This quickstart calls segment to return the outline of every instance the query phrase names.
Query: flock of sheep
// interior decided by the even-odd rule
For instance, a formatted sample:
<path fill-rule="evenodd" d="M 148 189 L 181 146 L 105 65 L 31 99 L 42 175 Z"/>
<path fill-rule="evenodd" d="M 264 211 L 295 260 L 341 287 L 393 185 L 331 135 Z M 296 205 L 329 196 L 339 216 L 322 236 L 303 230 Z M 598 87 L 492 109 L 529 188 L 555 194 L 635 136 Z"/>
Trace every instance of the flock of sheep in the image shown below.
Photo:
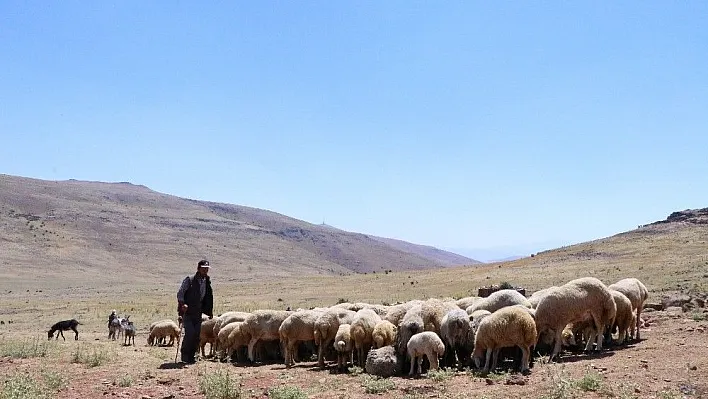
<path fill-rule="evenodd" d="M 411 301 L 391 306 L 361 303 L 341 303 L 328 308 L 301 309 L 296 311 L 258 310 L 251 313 L 228 312 L 202 323 L 200 346 L 202 356 L 206 358 L 205 345 L 210 343 L 210 354 L 224 360 L 236 357 L 236 361 L 266 361 L 280 356 L 286 366 L 291 367 L 304 352 L 316 353 L 319 367 L 325 368 L 327 360 L 337 359 L 337 367 L 341 370 L 351 364 L 363 367 L 372 374 L 387 376 L 401 372 L 402 364 L 410 362 L 409 375 L 420 373 L 424 356 L 433 370 L 438 368 L 440 359 L 449 367 L 475 366 L 485 372 L 494 371 L 501 357 L 512 356 L 521 372 L 529 372 L 531 355 L 546 346 L 551 359 L 557 357 L 564 345 L 578 345 L 585 341 L 585 351 L 599 350 L 617 334 L 617 341 L 620 345 L 630 338 L 638 339 L 641 310 L 648 297 L 647 288 L 637 278 L 627 278 L 607 286 L 597 278 L 587 277 L 537 291 L 529 299 L 515 290 L 500 290 L 485 298 L 468 297 L 457 300 L 428 299 Z M 148 338 L 148 345 L 155 345 L 169 338 L 171 345 L 181 332 L 175 321 L 163 320 L 152 324 Z M 519 347 L 521 352 L 507 349 Z"/>

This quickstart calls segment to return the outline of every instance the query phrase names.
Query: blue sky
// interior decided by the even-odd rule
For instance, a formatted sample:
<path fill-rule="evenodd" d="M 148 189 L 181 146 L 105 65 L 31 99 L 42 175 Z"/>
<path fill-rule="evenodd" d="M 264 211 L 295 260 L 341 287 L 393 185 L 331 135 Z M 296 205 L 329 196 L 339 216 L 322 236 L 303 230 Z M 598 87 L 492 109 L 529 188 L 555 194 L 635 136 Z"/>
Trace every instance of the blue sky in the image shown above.
<path fill-rule="evenodd" d="M 708 2 L 587 2 L 360 1 L 144 2 L 46 2 L 2 1 L 0 11 L 0 173 L 53 180 L 127 181 L 178 196 L 264 208 L 313 223 L 325 222 L 339 228 L 456 250 L 487 259 L 530 252 L 611 235 L 666 217 L 671 211 L 708 206 Z"/>

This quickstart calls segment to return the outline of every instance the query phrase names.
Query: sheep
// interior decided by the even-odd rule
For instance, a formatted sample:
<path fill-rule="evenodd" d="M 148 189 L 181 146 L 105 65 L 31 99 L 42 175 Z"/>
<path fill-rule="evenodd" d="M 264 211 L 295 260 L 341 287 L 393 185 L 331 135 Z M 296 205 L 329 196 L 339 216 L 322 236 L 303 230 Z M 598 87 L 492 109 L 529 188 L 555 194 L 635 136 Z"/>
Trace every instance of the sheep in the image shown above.
<path fill-rule="evenodd" d="M 424 331 L 413 335 L 407 343 L 407 353 L 411 360 L 411 367 L 409 373 L 412 377 L 416 371 L 416 364 L 417 362 L 419 372 L 422 372 L 422 368 L 423 356 L 427 356 L 430 363 L 430 370 L 438 370 L 438 358 L 444 354 L 445 350 L 445 345 L 437 334 L 431 331 Z"/>
<path fill-rule="evenodd" d="M 238 321 L 236 321 L 225 325 L 219 329 L 219 331 L 215 339 L 216 347 L 215 352 L 217 357 L 223 360 L 226 354 L 226 347 L 230 333 L 231 333 L 238 323 L 243 323 Z"/>
<path fill-rule="evenodd" d="M 235 352 L 241 347 L 247 346 L 251 336 L 244 332 L 243 327 L 244 322 L 234 322 L 229 324 L 229 332 L 227 337 L 223 340 L 222 344 L 225 355 L 222 360 L 231 358 L 234 352 Z"/>
<path fill-rule="evenodd" d="M 345 303 L 340 303 L 332 306 L 332 308 L 340 309 L 344 309 L 356 312 L 362 309 L 369 309 L 374 310 L 377 314 L 381 316 L 385 314 L 390 306 L 383 305 L 379 304 L 370 304 L 361 302 L 353 303 L 343 302 Z"/>
<path fill-rule="evenodd" d="M 432 331 L 439 335 L 443 317 L 451 310 L 458 309 L 458 306 L 453 302 L 444 302 L 438 299 L 428 299 L 420 304 L 411 307 L 398 325 L 397 344 L 398 350 L 401 355 L 406 353 L 408 339 L 416 333 L 424 331 Z"/>
<path fill-rule="evenodd" d="M 353 365 L 353 341 L 351 335 L 351 324 L 340 324 L 333 340 L 334 341 L 333 346 L 337 354 L 337 368 L 340 372 L 346 369 L 347 362 Z"/>
<path fill-rule="evenodd" d="M 333 306 L 319 316 L 315 322 L 314 329 L 314 341 L 318 348 L 318 364 L 321 369 L 325 366 L 325 351 L 331 344 L 336 334 L 338 329 L 341 324 L 351 324 L 356 313 L 343 307 Z"/>
<path fill-rule="evenodd" d="M 531 295 L 528 299 L 528 300 L 531 305 L 531 307 L 535 309 L 537 307 L 538 303 L 544 294 L 550 290 L 557 288 L 557 286 L 550 286 L 552 287 L 545 288 L 537 291 L 532 294 Z"/>
<path fill-rule="evenodd" d="M 213 328 L 218 319 L 213 318 L 202 321 L 200 332 L 200 343 L 199 348 L 201 352 L 202 357 L 206 357 L 205 350 L 204 350 L 207 343 L 211 344 L 210 345 L 210 356 L 214 355 L 215 347 L 215 342 L 216 338 L 214 335 Z"/>
<path fill-rule="evenodd" d="M 313 310 L 302 310 L 289 315 L 281 324 L 278 330 L 280 341 L 284 349 L 284 363 L 287 367 L 291 367 L 295 362 L 296 346 L 298 342 L 314 340 L 314 330 L 315 322 L 322 312 Z"/>
<path fill-rule="evenodd" d="M 465 310 L 469 307 L 473 305 L 483 299 L 482 297 L 476 296 L 469 296 L 471 297 L 466 297 L 458 299 L 456 302 L 456 304 L 460 309 Z"/>
<path fill-rule="evenodd" d="M 477 331 L 479 324 L 484 318 L 492 313 L 488 310 L 480 309 L 481 310 L 476 310 L 469 314 L 470 324 L 470 326 L 473 330 L 475 332 Z"/>
<path fill-rule="evenodd" d="M 71 330 L 75 332 L 75 340 L 79 340 L 78 339 L 79 332 L 78 334 L 77 326 L 82 324 L 75 319 L 69 319 L 71 320 L 66 320 L 58 322 L 51 326 L 50 330 L 48 330 L 48 340 L 51 340 L 56 330 L 56 339 L 57 341 L 60 334 L 65 342 L 65 338 L 63 334 L 63 331 Z"/>
<path fill-rule="evenodd" d="M 413 306 L 422 304 L 423 301 L 418 300 L 411 301 L 389 307 L 386 312 L 382 317 L 382 319 L 386 320 L 397 326 L 406 314 Z"/>
<path fill-rule="evenodd" d="M 645 285 L 639 280 L 635 278 L 625 278 L 609 286 L 608 288 L 613 289 L 622 293 L 629 299 L 632 305 L 633 312 L 636 312 L 636 318 L 635 325 L 632 329 L 636 329 L 636 334 L 635 339 L 640 341 L 640 320 L 643 307 L 648 298 L 648 291 Z"/>
<path fill-rule="evenodd" d="M 529 371 L 531 348 L 536 343 L 538 338 L 536 324 L 531 313 L 517 306 L 511 306 L 500 309 L 485 317 L 480 323 L 475 338 L 473 357 L 476 367 L 480 369 L 482 356 L 486 353 L 486 357 L 483 372 L 493 371 L 496 367 L 500 348 L 518 346 L 522 350 L 521 373 Z"/>
<path fill-rule="evenodd" d="M 386 320 L 382 320 L 376 324 L 372 333 L 372 337 L 374 344 L 374 348 L 378 349 L 385 346 L 391 345 L 395 342 L 397 330 L 397 327 L 390 322 Z"/>
<path fill-rule="evenodd" d="M 443 317 L 441 327 L 441 337 L 446 347 L 450 353 L 450 360 L 452 364 L 456 361 L 460 370 L 464 365 L 465 360 L 471 351 L 471 347 L 473 343 L 469 341 L 471 326 L 470 318 L 464 309 L 452 309 Z"/>
<path fill-rule="evenodd" d="M 174 340 L 180 336 L 180 330 L 177 324 L 173 321 L 169 319 L 164 320 L 152 323 L 149 329 L 149 334 L 147 340 L 149 346 L 156 344 L 167 337 L 171 338 L 168 344 L 170 346 L 174 345 Z"/>
<path fill-rule="evenodd" d="M 562 331 L 567 324 L 580 321 L 589 313 L 595 325 L 595 331 L 601 332 L 597 335 L 597 350 L 602 350 L 602 332 L 605 325 L 613 323 L 616 313 L 616 306 L 613 298 L 607 287 L 598 279 L 593 277 L 586 277 L 573 280 L 562 286 L 549 290 L 543 295 L 536 308 L 536 320 L 538 335 L 550 330 L 554 335 L 554 347 L 550 355 L 551 360 L 560 352 L 562 341 Z M 585 349 L 589 350 L 592 344 L 591 339 Z"/>
<path fill-rule="evenodd" d="M 228 337 L 228 334 L 221 334 L 222 340 L 219 339 L 220 335 L 220 330 L 225 326 L 231 323 L 236 322 L 243 322 L 251 313 L 244 312 L 230 311 L 231 312 L 226 312 L 218 316 L 216 321 L 213 327 L 213 335 L 215 338 L 215 351 L 219 352 L 223 350 L 221 346 L 224 340 Z"/>
<path fill-rule="evenodd" d="M 618 343 L 623 344 L 627 338 L 633 319 L 633 313 L 632 304 L 629 298 L 624 294 L 609 287 L 610 292 L 612 295 L 616 305 L 616 314 L 615 321 L 610 332 L 611 332 L 616 328 L 618 331 Z"/>
<path fill-rule="evenodd" d="M 354 317 L 351 326 L 351 334 L 358 356 L 357 360 L 360 366 L 364 368 L 365 364 L 366 356 L 373 343 L 373 336 L 372 336 L 374 328 L 382 319 L 373 310 L 364 308 L 358 311 Z"/>
<path fill-rule="evenodd" d="M 254 362 L 254 349 L 256 344 L 260 341 L 271 341 L 280 339 L 279 328 L 284 320 L 293 313 L 289 311 L 269 310 L 257 310 L 247 317 L 242 327 L 246 333 L 251 337 L 248 346 L 248 357 L 251 362 Z"/>
<path fill-rule="evenodd" d="M 504 289 L 495 292 L 470 306 L 466 308 L 467 313 L 470 314 L 477 310 L 487 310 L 493 313 L 493 312 L 504 307 L 519 304 L 523 305 L 531 309 L 531 304 L 527 298 L 517 291 L 512 289 Z"/>

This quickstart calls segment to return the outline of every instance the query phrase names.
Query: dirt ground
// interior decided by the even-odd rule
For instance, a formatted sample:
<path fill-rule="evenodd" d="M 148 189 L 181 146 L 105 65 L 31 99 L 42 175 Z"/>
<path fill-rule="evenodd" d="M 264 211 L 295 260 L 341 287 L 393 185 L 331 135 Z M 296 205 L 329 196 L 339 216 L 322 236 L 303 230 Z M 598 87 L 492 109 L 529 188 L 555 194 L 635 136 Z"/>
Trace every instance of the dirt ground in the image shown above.
<path fill-rule="evenodd" d="M 397 398 L 567 398 L 576 397 L 599 398 L 708 398 L 708 314 L 688 314 L 657 311 L 645 314 L 647 325 L 641 332 L 642 340 L 626 346 L 588 355 L 564 354 L 558 363 L 548 364 L 538 360 L 529 375 L 502 373 L 483 376 L 469 371 L 433 373 L 417 378 L 396 377 L 385 380 L 375 380 L 364 374 L 337 374 L 317 368 L 314 362 L 299 363 L 289 370 L 280 364 L 252 366 L 235 365 L 204 360 L 187 367 L 180 367 L 173 362 L 176 351 L 174 347 L 147 347 L 144 335 L 137 338 L 135 346 L 123 346 L 121 342 L 107 340 L 103 332 L 82 332 L 79 341 L 74 341 L 73 333 L 69 333 L 65 342 L 60 338 L 50 356 L 35 358 L 18 358 L 7 356 L 0 358 L 0 381 L 25 373 L 36 378 L 50 371 L 66 378 L 68 384 L 57 393 L 57 397 L 82 399 L 91 398 L 200 398 L 206 396 L 199 390 L 199 380 L 211 375 L 227 375 L 235 380 L 243 398 L 277 397 L 268 391 L 275 387 L 297 387 L 310 398 L 366 398 L 370 397 Z M 110 360 L 95 367 L 72 362 L 72 356 L 83 348 L 99 348 L 110 355 Z M 7 344 L 8 334 L 1 338 Z"/>

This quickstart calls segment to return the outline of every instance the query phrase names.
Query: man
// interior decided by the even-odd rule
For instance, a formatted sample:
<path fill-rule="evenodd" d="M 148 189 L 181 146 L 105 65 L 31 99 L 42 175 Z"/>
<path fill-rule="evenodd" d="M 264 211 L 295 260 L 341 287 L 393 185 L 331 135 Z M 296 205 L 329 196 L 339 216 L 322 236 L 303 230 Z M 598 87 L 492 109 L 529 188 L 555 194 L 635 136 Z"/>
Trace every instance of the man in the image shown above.
<path fill-rule="evenodd" d="M 184 328 L 184 335 L 181 350 L 181 360 L 187 364 L 191 364 L 195 363 L 195 354 L 199 345 L 202 318 L 202 314 L 206 314 L 210 320 L 213 316 L 213 299 L 212 290 L 208 274 L 210 267 L 208 260 L 199 260 L 197 267 L 197 273 L 193 276 L 187 276 L 183 281 L 177 294 L 178 306 L 178 313 L 183 324 Z"/>

